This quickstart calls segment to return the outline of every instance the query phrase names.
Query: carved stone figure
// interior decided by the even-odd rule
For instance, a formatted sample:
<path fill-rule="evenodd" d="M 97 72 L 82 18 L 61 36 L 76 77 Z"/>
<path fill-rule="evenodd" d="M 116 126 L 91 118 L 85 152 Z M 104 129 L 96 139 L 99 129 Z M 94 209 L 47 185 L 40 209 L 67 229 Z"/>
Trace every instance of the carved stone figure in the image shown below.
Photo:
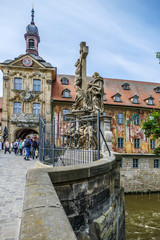
<path fill-rule="evenodd" d="M 32 101 L 34 99 L 40 94 L 37 93 L 33 93 L 32 90 L 31 92 L 27 86 L 26 90 L 22 91 L 22 100 L 26 102 Z"/>
<path fill-rule="evenodd" d="M 76 69 L 75 72 L 75 89 L 77 87 L 81 87 L 82 83 L 82 77 L 81 70 L 82 66 L 80 60 L 81 59 L 78 59 L 75 64 Z"/>
<path fill-rule="evenodd" d="M 100 75 L 96 72 L 95 72 L 92 77 L 93 77 L 93 80 L 88 84 L 87 88 L 88 94 L 90 98 L 92 103 L 92 107 L 93 113 L 96 113 L 99 108 L 101 114 L 102 113 L 104 112 L 103 93 L 104 95 L 104 81 L 102 77 L 100 77 Z"/>

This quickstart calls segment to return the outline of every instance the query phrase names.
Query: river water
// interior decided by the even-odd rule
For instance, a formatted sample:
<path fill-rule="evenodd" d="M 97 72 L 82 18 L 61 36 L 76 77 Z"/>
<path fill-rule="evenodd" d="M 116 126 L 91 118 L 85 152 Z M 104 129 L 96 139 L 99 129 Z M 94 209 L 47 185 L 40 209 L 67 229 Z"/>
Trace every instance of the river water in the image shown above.
<path fill-rule="evenodd" d="M 126 230 L 127 240 L 160 240 L 160 194 L 141 194 L 137 195 L 125 195 L 125 202 L 126 222 Z"/>

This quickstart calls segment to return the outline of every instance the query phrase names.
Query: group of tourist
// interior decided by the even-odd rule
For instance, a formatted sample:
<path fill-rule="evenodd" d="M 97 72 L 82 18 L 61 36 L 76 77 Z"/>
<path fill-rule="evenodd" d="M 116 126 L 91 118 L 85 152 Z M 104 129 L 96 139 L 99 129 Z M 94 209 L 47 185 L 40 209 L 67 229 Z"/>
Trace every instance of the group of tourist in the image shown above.
<path fill-rule="evenodd" d="M 7 151 L 8 152 L 11 154 L 12 150 L 16 155 L 20 154 L 21 156 L 23 155 L 25 160 L 29 160 L 30 157 L 34 158 L 33 159 L 38 157 L 39 147 L 39 141 L 36 137 L 33 139 L 29 138 L 31 137 L 29 135 L 27 138 L 23 140 L 21 139 L 17 139 L 13 142 L 10 144 L 7 138 L 5 141 L 4 146 L 4 153 L 5 155 Z"/>

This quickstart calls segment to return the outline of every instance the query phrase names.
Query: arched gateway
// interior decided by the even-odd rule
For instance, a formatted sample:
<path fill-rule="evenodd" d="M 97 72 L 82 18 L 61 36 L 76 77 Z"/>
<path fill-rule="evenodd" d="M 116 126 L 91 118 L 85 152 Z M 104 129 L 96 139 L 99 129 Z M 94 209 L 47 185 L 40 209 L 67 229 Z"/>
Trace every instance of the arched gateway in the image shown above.
<path fill-rule="evenodd" d="M 27 128 L 22 128 L 24 129 L 17 130 L 14 135 L 14 140 L 17 139 L 22 138 L 20 139 L 24 139 L 29 135 L 30 135 L 34 137 L 34 136 L 38 137 L 39 135 L 39 134 L 35 129 Z"/>

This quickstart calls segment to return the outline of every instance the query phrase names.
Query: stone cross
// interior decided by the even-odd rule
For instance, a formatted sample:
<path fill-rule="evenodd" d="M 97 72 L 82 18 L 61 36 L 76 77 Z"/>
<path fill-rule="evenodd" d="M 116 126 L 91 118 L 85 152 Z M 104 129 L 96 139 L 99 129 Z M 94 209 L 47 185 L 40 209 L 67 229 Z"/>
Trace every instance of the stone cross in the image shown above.
<path fill-rule="evenodd" d="M 86 46 L 86 42 L 81 42 L 80 45 L 80 56 L 81 68 L 82 84 L 82 89 L 85 89 L 86 91 L 87 87 L 86 72 L 86 58 L 88 54 L 89 50 L 88 46 Z"/>

